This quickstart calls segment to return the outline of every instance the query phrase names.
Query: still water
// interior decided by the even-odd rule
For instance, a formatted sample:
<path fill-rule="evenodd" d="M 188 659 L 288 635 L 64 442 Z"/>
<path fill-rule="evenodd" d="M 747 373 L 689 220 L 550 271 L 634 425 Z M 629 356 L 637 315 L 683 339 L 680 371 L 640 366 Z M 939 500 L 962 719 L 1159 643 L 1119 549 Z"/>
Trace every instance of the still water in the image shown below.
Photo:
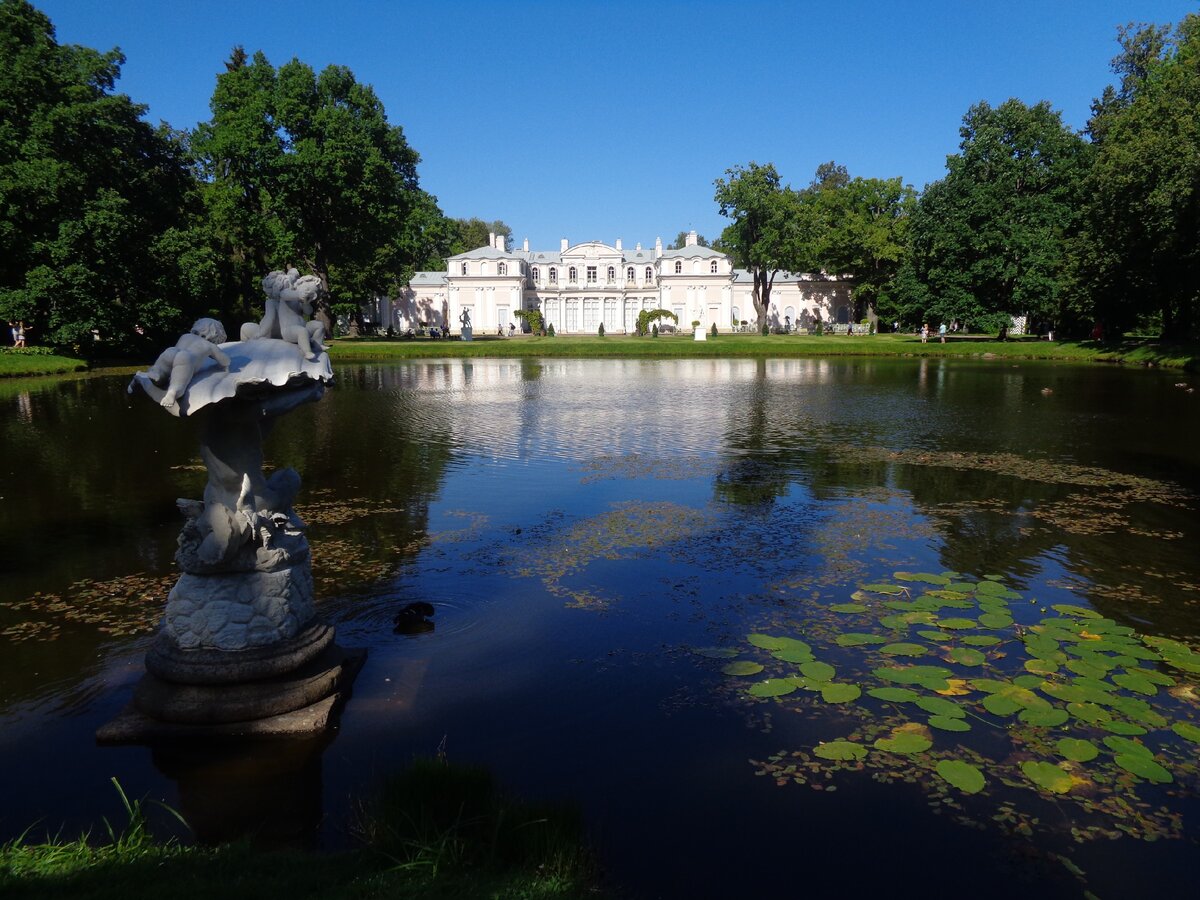
<path fill-rule="evenodd" d="M 609 877 L 637 896 L 799 895 L 833 886 L 851 893 L 1097 896 L 1191 896 L 1199 857 L 1197 750 L 1200 606 L 1200 396 L 1176 385 L 1196 378 L 1114 368 L 949 360 L 611 361 L 456 360 L 338 368 L 336 389 L 282 421 L 267 444 L 269 463 L 298 468 L 321 606 L 343 643 L 371 651 L 332 739 L 245 752 L 96 747 L 91 735 L 128 701 L 173 573 L 177 497 L 200 497 L 204 477 L 191 427 L 124 393 L 125 377 L 0 382 L 0 840 L 37 828 L 69 835 L 122 816 L 110 782 L 180 809 L 202 841 L 255 832 L 263 842 L 330 848 L 352 845 L 354 808 L 381 778 L 422 754 L 485 765 L 520 795 L 579 804 Z M 416 599 L 435 606 L 432 631 L 396 633 L 394 615 Z M 967 764 L 977 775 L 953 782 L 947 763 Z"/>

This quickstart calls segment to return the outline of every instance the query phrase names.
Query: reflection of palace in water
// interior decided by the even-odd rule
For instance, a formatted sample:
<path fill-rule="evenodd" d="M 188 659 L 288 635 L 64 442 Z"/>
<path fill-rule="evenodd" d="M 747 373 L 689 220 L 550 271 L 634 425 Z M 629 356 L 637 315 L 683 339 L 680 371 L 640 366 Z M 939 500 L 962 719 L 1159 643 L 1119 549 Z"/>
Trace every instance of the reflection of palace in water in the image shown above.
<path fill-rule="evenodd" d="M 755 325 L 751 273 L 734 267 L 727 254 L 699 245 L 695 231 L 690 233 L 683 248 L 664 250 L 660 238 L 652 249 L 625 249 L 620 238 L 612 246 L 596 240 L 571 246 L 565 238 L 557 251 L 530 250 L 527 240 L 521 250 L 506 250 L 504 235 L 491 235 L 489 245 L 448 258 L 445 272 L 418 272 L 397 298 L 379 300 L 378 320 L 399 330 L 430 325 L 456 327 L 464 310 L 478 333 L 522 325 L 513 313 L 518 310 L 539 310 L 557 332 L 595 334 L 602 322 L 607 333 L 633 332 L 639 311 L 662 308 L 674 313 L 682 330 L 689 330 L 692 320 L 725 332 L 745 321 Z M 851 314 L 850 284 L 843 278 L 822 274 L 779 273 L 774 279 L 768 321 L 771 326 L 811 327 L 817 321 L 846 324 Z"/>

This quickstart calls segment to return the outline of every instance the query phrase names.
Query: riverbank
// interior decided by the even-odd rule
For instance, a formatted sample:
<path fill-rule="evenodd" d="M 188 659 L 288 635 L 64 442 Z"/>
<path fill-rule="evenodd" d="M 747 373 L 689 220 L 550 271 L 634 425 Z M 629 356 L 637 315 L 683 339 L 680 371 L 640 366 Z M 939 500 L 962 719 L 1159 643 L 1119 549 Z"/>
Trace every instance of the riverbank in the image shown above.
<path fill-rule="evenodd" d="M 340 339 L 330 344 L 332 362 L 448 357 L 639 358 L 798 357 L 849 356 L 960 358 L 1099 362 L 1160 367 L 1190 371 L 1200 370 L 1200 345 L 1137 340 L 1114 342 L 1024 340 L 997 341 L 987 336 L 955 336 L 943 344 L 934 339 L 925 344 L 913 335 L 842 336 L 722 334 L 699 343 L 686 335 L 666 335 L 658 337 L 606 336 L 513 337 L 481 336 L 470 342 L 423 339 Z"/>
<path fill-rule="evenodd" d="M 0 349 L 0 377 L 16 377 L 53 374 L 60 374 L 85 370 L 89 365 L 83 360 L 56 355 L 37 347 L 20 349 L 5 347 Z"/>

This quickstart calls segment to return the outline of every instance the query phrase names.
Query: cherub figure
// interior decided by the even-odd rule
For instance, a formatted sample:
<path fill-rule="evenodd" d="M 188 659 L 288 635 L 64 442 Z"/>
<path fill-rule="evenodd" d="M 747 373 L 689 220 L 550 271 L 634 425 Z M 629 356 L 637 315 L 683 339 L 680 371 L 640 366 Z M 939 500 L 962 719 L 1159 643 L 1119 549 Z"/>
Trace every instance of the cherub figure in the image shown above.
<path fill-rule="evenodd" d="M 160 386 L 167 381 L 167 388 L 160 405 L 167 409 L 174 406 L 179 396 L 184 393 L 197 368 L 206 357 L 212 357 L 222 368 L 229 369 L 230 359 L 217 345 L 226 341 L 226 334 L 221 322 L 211 318 L 201 318 L 195 322 L 190 332 L 181 336 L 174 346 L 165 350 L 146 373 L 151 381 Z"/>
<path fill-rule="evenodd" d="M 322 289 L 320 279 L 313 275 L 301 276 L 294 267 L 286 272 L 277 270 L 270 273 L 263 279 L 262 284 L 267 296 L 265 315 L 261 323 L 246 323 L 241 330 L 242 341 L 264 338 L 277 338 L 297 345 L 307 360 L 315 360 L 320 352 L 325 350 L 323 343 L 325 332 L 321 321 L 305 321 Z"/>

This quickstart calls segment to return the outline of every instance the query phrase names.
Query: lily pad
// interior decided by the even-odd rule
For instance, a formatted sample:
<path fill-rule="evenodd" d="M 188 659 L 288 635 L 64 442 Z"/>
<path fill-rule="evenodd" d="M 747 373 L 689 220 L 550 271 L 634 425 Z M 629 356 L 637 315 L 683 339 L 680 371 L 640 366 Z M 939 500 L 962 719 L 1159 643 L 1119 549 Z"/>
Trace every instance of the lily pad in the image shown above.
<path fill-rule="evenodd" d="M 867 692 L 869 696 L 882 700 L 892 702 L 908 702 L 915 701 L 920 695 L 908 688 L 892 687 L 873 688 Z"/>
<path fill-rule="evenodd" d="M 737 649 L 727 648 L 712 647 L 710 648 L 696 648 L 691 651 L 695 654 L 706 658 L 715 659 L 731 659 L 736 657 L 739 653 Z"/>
<path fill-rule="evenodd" d="M 782 650 L 789 646 L 790 642 L 788 638 L 757 633 L 752 633 L 747 636 L 747 641 L 752 645 L 761 649 L 772 650 Z"/>
<path fill-rule="evenodd" d="M 1026 761 L 1021 764 L 1022 771 L 1028 779 L 1039 787 L 1056 794 L 1066 794 L 1075 783 L 1074 777 L 1054 763 L 1041 761 Z"/>
<path fill-rule="evenodd" d="M 1136 724 L 1118 720 L 1098 722 L 1099 727 L 1114 734 L 1129 736 L 1133 736 L 1142 735 L 1147 733 L 1147 729 L 1141 726 Z"/>
<path fill-rule="evenodd" d="M 803 674 L 809 678 L 819 682 L 828 682 L 834 675 L 836 671 L 834 667 L 826 663 L 818 661 L 811 661 L 800 664 L 800 669 Z"/>
<path fill-rule="evenodd" d="M 859 613 L 866 612 L 870 607 L 859 603 L 842 603 L 832 605 L 828 607 L 831 611 L 841 613 Z"/>
<path fill-rule="evenodd" d="M 909 732 L 899 732 L 888 738 L 881 738 L 874 741 L 874 746 L 878 749 L 900 754 L 915 754 L 924 752 L 932 746 L 932 741 L 922 735 Z"/>
<path fill-rule="evenodd" d="M 868 752 L 866 748 L 859 744 L 844 740 L 837 740 L 817 745 L 813 750 L 813 754 L 820 758 L 833 761 L 845 761 L 860 760 L 866 757 Z"/>
<path fill-rule="evenodd" d="M 927 712 L 935 715 L 956 718 L 964 718 L 966 713 L 959 704 L 941 697 L 933 697 L 921 696 L 916 701 L 916 705 Z"/>
<path fill-rule="evenodd" d="M 763 671 L 764 665 L 750 661 L 735 661 L 727 664 L 721 670 L 723 674 L 734 676 L 744 676 L 753 675 Z"/>
<path fill-rule="evenodd" d="M 789 648 L 775 651 L 771 654 L 774 658 L 784 662 L 795 664 L 800 664 L 812 661 L 814 658 L 812 653 L 808 650 L 797 648 Z"/>
<path fill-rule="evenodd" d="M 987 628 L 996 629 L 1006 628 L 1014 624 L 1013 618 L 1007 614 L 995 612 L 986 612 L 979 616 L 979 624 Z"/>
<path fill-rule="evenodd" d="M 878 635 L 862 633 L 845 633 L 837 635 L 836 642 L 839 646 L 846 647 L 887 643 L 888 638 Z"/>
<path fill-rule="evenodd" d="M 1098 660 L 1070 659 L 1065 664 L 1066 668 L 1075 674 L 1086 677 L 1095 678 L 1103 678 L 1113 666 L 1105 659 L 1103 663 Z"/>
<path fill-rule="evenodd" d="M 1024 661 L 1024 667 L 1028 672 L 1039 675 L 1049 675 L 1057 672 L 1059 668 L 1057 664 L 1048 660 L 1034 658 Z"/>
<path fill-rule="evenodd" d="M 949 583 L 950 579 L 943 575 L 928 573 L 895 572 L 892 576 L 898 580 L 908 582 L 918 582 L 939 585 L 944 585 Z"/>
<path fill-rule="evenodd" d="M 881 583 L 871 584 L 863 585 L 862 589 L 869 592 L 888 595 L 894 595 L 903 593 L 907 590 L 900 586 L 896 585 Z"/>
<path fill-rule="evenodd" d="M 748 693 L 753 696 L 762 698 L 777 697 L 789 694 L 798 689 L 798 685 L 793 680 L 786 678 L 770 679 L 754 684 L 748 689 Z"/>
<path fill-rule="evenodd" d="M 1087 762 L 1098 756 L 1099 750 L 1092 742 L 1083 739 L 1069 738 L 1062 738 L 1056 742 L 1056 747 L 1061 756 L 1069 760 L 1077 762 Z"/>
<path fill-rule="evenodd" d="M 946 716 L 939 716 L 935 715 L 928 718 L 928 724 L 938 729 L 953 732 L 964 732 L 970 730 L 970 725 L 963 719 Z"/>
<path fill-rule="evenodd" d="M 1081 618 L 1094 619 L 1102 618 L 1102 615 L 1094 610 L 1070 604 L 1055 604 L 1050 607 L 1055 611 L 1065 615 Z"/>
<path fill-rule="evenodd" d="M 982 790 L 985 784 L 985 779 L 980 769 L 969 763 L 959 760 L 940 760 L 937 765 L 935 770 L 942 779 L 961 791 L 968 794 L 974 794 Z"/>
<path fill-rule="evenodd" d="M 1187 722 L 1177 722 L 1172 725 L 1172 730 L 1177 734 L 1187 740 L 1196 743 L 1200 743 L 1200 727 Z"/>
<path fill-rule="evenodd" d="M 1172 774 L 1152 758 L 1136 754 L 1118 754 L 1114 760 L 1117 765 L 1137 776 L 1154 783 L 1169 783 L 1174 780 Z"/>
<path fill-rule="evenodd" d="M 983 665 L 986 660 L 985 654 L 978 650 L 968 647 L 956 647 L 949 651 L 948 657 L 952 661 L 959 664 L 971 667 Z"/>
<path fill-rule="evenodd" d="M 993 646 L 1002 642 L 1000 638 L 992 635 L 971 635 L 962 637 L 961 643 L 972 646 Z"/>
<path fill-rule="evenodd" d="M 953 630 L 960 630 L 974 628 L 978 626 L 974 620 L 958 617 L 949 618 L 938 620 L 936 624 L 939 628 Z"/>
<path fill-rule="evenodd" d="M 1112 716 L 1108 710 L 1098 704 L 1087 702 L 1072 702 L 1067 704 L 1067 710 L 1070 715 L 1084 722 L 1095 724 L 1110 720 Z"/>
<path fill-rule="evenodd" d="M 886 667 L 873 670 L 873 674 L 884 680 L 900 684 L 918 684 L 925 686 L 927 682 L 939 680 L 943 682 L 953 674 L 951 670 L 937 666 L 916 665 L 904 667 Z"/>
<path fill-rule="evenodd" d="M 1042 727 L 1055 727 L 1066 723 L 1070 717 L 1066 710 L 1052 707 L 1047 709 L 1023 709 L 1019 715 L 1020 721 L 1031 726 Z"/>
<path fill-rule="evenodd" d="M 1103 739 L 1104 744 L 1115 754 L 1132 755 L 1139 755 L 1149 758 L 1153 758 L 1153 751 L 1145 745 L 1122 736 L 1114 735 Z"/>
<path fill-rule="evenodd" d="M 928 651 L 926 647 L 918 644 L 907 642 L 899 642 L 886 645 L 880 648 L 880 652 L 890 655 L 915 657 L 925 655 Z"/>
<path fill-rule="evenodd" d="M 1127 672 L 1112 676 L 1112 681 L 1118 685 L 1127 689 L 1144 695 L 1153 696 L 1157 694 L 1158 689 L 1155 683 L 1149 679 L 1137 674 Z"/>
<path fill-rule="evenodd" d="M 947 632 L 932 630 L 921 630 L 916 633 L 921 637 L 934 642 L 942 642 L 952 640 L 954 636 Z"/>
<path fill-rule="evenodd" d="M 846 683 L 830 683 L 821 688 L 822 699 L 826 702 L 832 704 L 850 702 L 858 699 L 861 695 L 861 690 L 858 685 Z"/>

